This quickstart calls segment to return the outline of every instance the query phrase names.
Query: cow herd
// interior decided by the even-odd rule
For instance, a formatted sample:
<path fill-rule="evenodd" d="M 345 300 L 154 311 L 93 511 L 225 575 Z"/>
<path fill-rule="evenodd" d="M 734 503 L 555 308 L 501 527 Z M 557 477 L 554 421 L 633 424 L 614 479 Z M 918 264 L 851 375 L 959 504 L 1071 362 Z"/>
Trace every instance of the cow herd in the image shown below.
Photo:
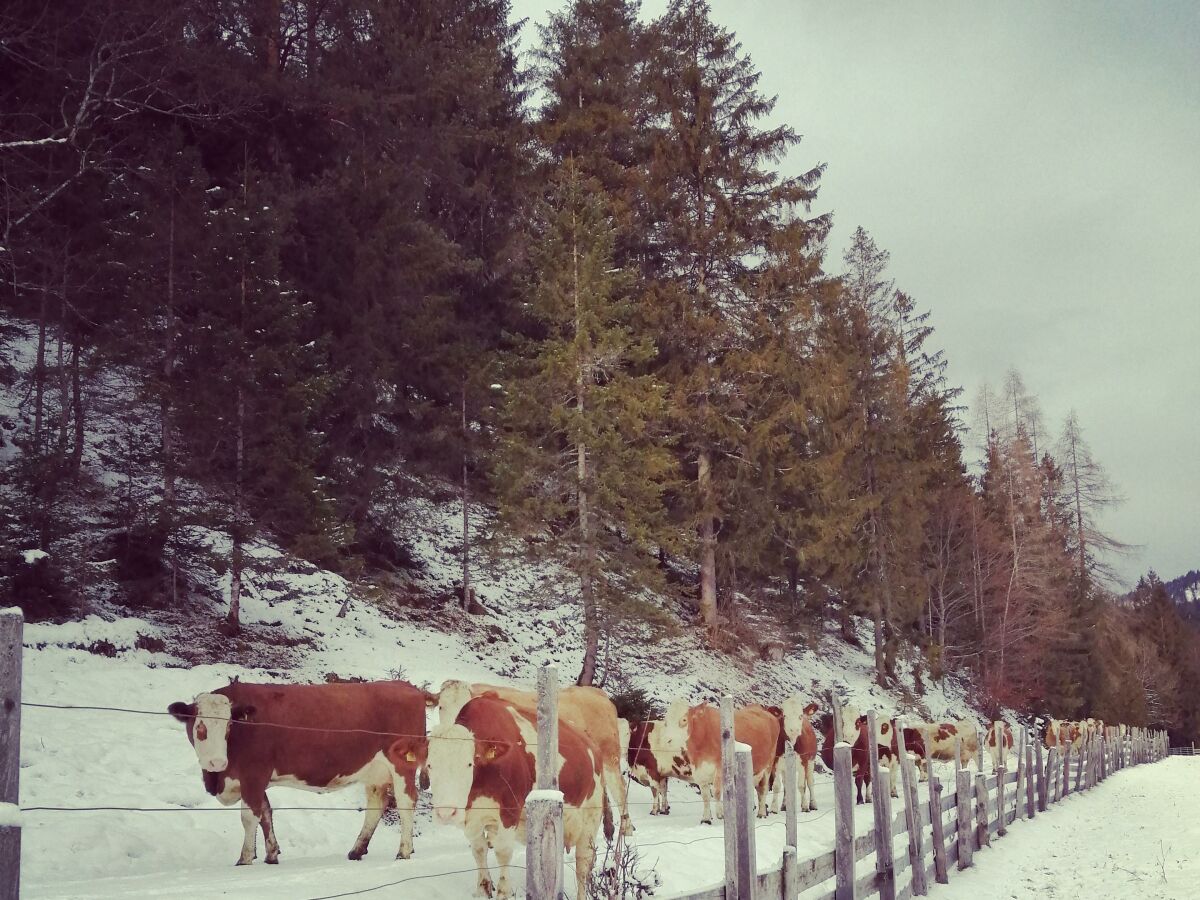
<path fill-rule="evenodd" d="M 515 688 L 450 680 L 436 694 L 402 681 L 297 685 L 235 683 L 170 706 L 168 711 L 184 724 L 198 760 L 205 789 L 225 806 L 240 802 L 244 836 L 238 866 L 255 860 L 257 831 L 261 828 L 268 865 L 280 858 L 266 789 L 279 785 L 324 792 L 360 783 L 366 792 L 364 823 L 347 856 L 361 860 L 392 795 L 402 829 L 397 859 L 411 857 L 418 786 L 430 789 L 434 822 L 462 827 L 475 857 L 480 895 L 513 897 L 508 871 L 515 848 L 525 841 L 523 807 L 534 787 L 537 740 L 536 695 Z M 622 772 L 652 790 L 651 815 L 669 815 L 668 782 L 672 777 L 693 784 L 700 792 L 702 824 L 722 816 L 721 719 L 716 706 L 674 701 L 660 721 L 626 721 L 602 689 L 572 686 L 559 692 L 558 780 L 564 803 L 564 843 L 574 853 L 578 896 L 584 896 L 600 829 L 611 842 L 617 828 L 627 835 L 633 831 Z M 867 717 L 844 709 L 838 736 L 834 714 L 818 714 L 819 705 L 794 695 L 778 706 L 747 705 L 734 711 L 734 738 L 750 747 L 758 817 L 781 811 L 783 757 L 790 743 L 798 757 L 797 798 L 802 812 L 816 809 L 812 778 L 818 752 L 829 769 L 838 738 L 850 744 L 858 803 L 871 782 L 870 741 L 875 739 L 880 768 L 888 771 L 890 794 L 895 797 L 900 749 L 897 721 L 881 719 L 870 736 Z M 956 746 L 964 767 L 979 750 L 979 731 L 973 720 L 902 725 L 905 750 L 925 779 L 929 760 L 953 761 Z M 1047 746 L 1084 741 L 1103 723 L 1051 721 L 1045 736 Z M 987 730 L 986 745 L 996 767 L 1012 744 L 1012 728 L 999 722 Z M 426 709 L 437 706 L 439 723 L 427 731 Z M 488 863 L 489 850 L 495 853 L 500 876 L 493 882 Z"/>

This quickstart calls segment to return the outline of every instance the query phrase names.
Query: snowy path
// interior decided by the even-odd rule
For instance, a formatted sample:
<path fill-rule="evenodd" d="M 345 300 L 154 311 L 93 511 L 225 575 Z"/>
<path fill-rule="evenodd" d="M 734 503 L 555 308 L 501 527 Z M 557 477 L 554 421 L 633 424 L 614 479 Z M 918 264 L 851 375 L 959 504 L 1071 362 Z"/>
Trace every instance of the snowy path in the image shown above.
<path fill-rule="evenodd" d="M 1159 763 L 1122 771 L 1086 794 L 1072 795 L 1033 821 L 1020 821 L 1011 826 L 1008 835 L 975 856 L 975 867 L 964 872 L 952 872 L 949 886 L 934 886 L 929 895 L 935 900 L 995 898 L 1074 898 L 1106 896 L 1132 900 L 1191 900 L 1200 896 L 1200 759 L 1174 757 Z"/>

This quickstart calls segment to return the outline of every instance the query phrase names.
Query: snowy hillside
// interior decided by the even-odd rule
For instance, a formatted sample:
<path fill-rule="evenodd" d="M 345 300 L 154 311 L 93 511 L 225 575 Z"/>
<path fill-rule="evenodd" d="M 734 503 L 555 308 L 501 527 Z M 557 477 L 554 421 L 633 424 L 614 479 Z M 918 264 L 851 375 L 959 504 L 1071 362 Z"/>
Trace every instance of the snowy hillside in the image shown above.
<path fill-rule="evenodd" d="M 107 551 L 116 504 L 153 495 L 161 476 L 153 457 L 153 409 L 121 369 L 103 366 L 89 382 L 82 486 L 69 499 L 76 529 L 54 550 L 63 566 L 88 567 L 87 615 L 77 621 L 26 624 L 23 693 L 28 704 L 114 707 L 155 712 L 231 680 L 317 682 L 333 678 L 403 678 L 435 688 L 448 677 L 528 683 L 539 665 L 556 662 L 564 685 L 576 676 L 582 657 L 579 615 L 565 571 L 552 562 L 530 563 L 499 533 L 477 550 L 474 584 L 486 615 L 466 615 L 452 599 L 460 572 L 461 512 L 449 489 L 396 475 L 405 488 L 391 498 L 387 516 L 407 557 L 384 590 L 366 590 L 284 552 L 264 535 L 249 545 L 241 632 L 229 638 L 219 626 L 229 600 L 229 535 L 198 523 L 186 527 L 191 553 L 181 559 L 179 603 L 131 610 Z M 368 861 L 351 865 L 344 856 L 360 823 L 361 792 L 316 795 L 280 788 L 273 792 L 283 865 L 232 870 L 241 831 L 237 812 L 220 806 L 203 790 L 196 761 L 182 728 L 169 715 L 28 707 L 23 715 L 21 801 L 26 813 L 23 852 L 24 896 L 318 896 L 411 876 L 440 876 L 425 883 L 429 897 L 464 897 L 472 876 L 442 874 L 471 867 L 461 833 L 431 827 L 427 811 L 418 818 L 417 858 L 405 864 L 391 861 L 399 836 L 394 828 L 381 828 Z M 967 713 L 960 689 L 907 685 L 893 697 L 872 685 L 870 654 L 843 642 L 832 627 L 814 632 L 814 649 L 792 649 L 777 618 L 745 599 L 738 636 L 722 654 L 705 647 L 676 599 L 650 597 L 675 627 L 627 626 L 601 661 L 610 691 L 641 687 L 659 701 L 715 699 L 728 692 L 741 702 L 779 702 L 792 693 L 821 698 L 831 690 L 846 704 L 939 717 Z M 635 786 L 632 807 L 645 867 L 657 869 L 667 893 L 720 878 L 719 826 L 700 826 L 695 794 L 676 784 L 671 818 L 649 819 L 649 792 Z M 10 458 L 30 423 L 18 382 L 0 392 L 0 417 Z M 828 847 L 833 826 L 826 801 L 805 820 L 803 853 Z M 8 357 L 18 369 L 28 366 L 33 350 L 31 331 L 9 324 Z M 776 861 L 782 842 L 782 818 L 763 824 L 758 847 L 764 866 Z M 221 502 L 197 485 L 183 482 L 183 502 L 197 509 Z M 43 566 L 49 558 L 28 544 L 11 564 Z M 477 541 L 495 529 L 491 511 L 476 507 Z M 827 801 L 828 783 L 821 782 L 817 798 Z"/>

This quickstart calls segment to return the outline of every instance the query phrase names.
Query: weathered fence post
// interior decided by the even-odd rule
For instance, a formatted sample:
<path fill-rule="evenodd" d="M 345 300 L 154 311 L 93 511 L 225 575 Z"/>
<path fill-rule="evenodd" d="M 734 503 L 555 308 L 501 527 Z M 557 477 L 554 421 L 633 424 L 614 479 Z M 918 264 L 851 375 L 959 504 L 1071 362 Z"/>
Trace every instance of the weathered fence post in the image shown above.
<path fill-rule="evenodd" d="M 1077 755 L 1077 766 L 1075 774 L 1074 789 L 1077 792 L 1082 789 L 1082 777 L 1087 758 L 1087 747 L 1086 741 L 1081 743 Z"/>
<path fill-rule="evenodd" d="M 869 760 L 872 780 L 871 784 L 876 854 L 876 869 L 881 900 L 894 900 L 895 894 L 894 863 L 892 849 L 892 825 L 885 794 L 890 800 L 890 769 L 888 784 L 884 783 L 880 775 L 878 751 L 876 712 L 872 709 L 867 712 Z"/>
<path fill-rule="evenodd" d="M 757 795 L 754 788 L 753 769 L 750 745 L 736 743 L 736 777 L 734 802 L 736 806 L 737 856 L 736 860 L 737 880 L 737 900 L 755 900 L 755 891 L 757 883 L 755 818 L 757 810 Z M 726 819 L 731 818 L 728 807 L 726 807 Z"/>
<path fill-rule="evenodd" d="M 956 786 L 958 864 L 959 871 L 971 866 L 973 848 L 970 801 L 972 789 L 972 782 L 970 773 L 964 770 L 957 773 Z"/>
<path fill-rule="evenodd" d="M 737 894 L 737 815 L 730 814 L 736 791 L 736 762 L 735 751 L 734 702 L 732 696 L 724 695 L 720 702 L 722 789 L 718 800 L 725 813 L 722 821 L 724 833 L 726 898 L 734 898 Z"/>
<path fill-rule="evenodd" d="M 1027 746 L 1025 751 L 1026 755 L 1026 779 L 1025 783 L 1026 795 L 1026 816 L 1030 819 L 1034 819 L 1036 813 L 1035 794 L 1035 779 L 1033 771 L 1034 767 L 1034 750 L 1032 746 Z"/>
<path fill-rule="evenodd" d="M 20 892 L 21 829 L 19 807 L 20 741 L 23 614 L 18 607 L 0 610 L 0 818 L 14 823 L 0 827 L 0 900 L 18 900 Z"/>
<path fill-rule="evenodd" d="M 834 803 L 835 825 L 835 873 L 836 877 L 835 900 L 855 900 L 854 804 L 851 747 L 839 735 L 834 748 Z"/>
<path fill-rule="evenodd" d="M 1058 763 L 1058 755 L 1057 748 L 1049 748 L 1046 759 L 1047 781 L 1046 802 L 1041 809 L 1060 798 L 1055 796 L 1055 783 L 1058 779 L 1059 770 Z"/>
<path fill-rule="evenodd" d="M 983 773 L 977 773 L 975 777 L 976 823 L 976 840 L 977 850 L 990 845 L 987 775 Z"/>
<path fill-rule="evenodd" d="M 1067 796 L 1070 792 L 1070 745 L 1068 744 L 1063 747 L 1063 754 L 1062 777 L 1063 781 L 1062 790 L 1062 796 Z"/>
<path fill-rule="evenodd" d="M 1107 778 L 1108 762 L 1107 754 L 1108 750 L 1104 735 L 1102 733 L 1099 738 L 1100 747 L 1098 780 L 1102 781 Z"/>
<path fill-rule="evenodd" d="M 1005 781 L 1007 774 L 1007 770 L 1005 766 L 1001 766 L 997 771 L 997 788 L 998 836 L 1004 836 L 1007 831 L 1007 812 L 1005 798 Z"/>
<path fill-rule="evenodd" d="M 985 772 L 985 760 L 984 741 L 979 729 L 977 721 L 975 724 L 976 744 L 977 772 Z"/>
<path fill-rule="evenodd" d="M 921 808 L 918 795 L 918 773 L 913 771 L 914 765 L 909 758 L 904 735 L 904 723 L 902 719 L 895 719 L 894 725 L 904 793 L 905 813 L 908 833 L 909 855 L 912 873 L 911 880 L 911 893 L 915 896 L 924 896 L 928 893 L 924 862 L 923 827 Z"/>
<path fill-rule="evenodd" d="M 955 783 L 957 784 L 958 775 L 962 768 L 961 757 L 962 759 L 962 738 L 956 736 L 954 743 L 954 756 L 955 778 Z"/>
<path fill-rule="evenodd" d="M 1022 726 L 1020 733 L 1020 742 L 1017 755 L 1017 780 L 1014 787 L 1014 802 L 1013 821 L 1020 817 L 1021 800 L 1024 790 L 1024 783 L 1028 776 L 1025 760 L 1025 751 L 1028 744 L 1028 731 Z"/>
<path fill-rule="evenodd" d="M 935 880 L 940 884 L 948 884 L 947 855 L 945 841 L 943 812 L 942 807 L 942 786 L 940 780 L 933 772 L 931 763 L 928 781 L 928 787 L 930 810 L 935 876 Z"/>
<path fill-rule="evenodd" d="M 1044 767 L 1043 762 L 1042 743 L 1038 742 L 1035 747 L 1036 753 L 1036 770 L 1038 803 L 1037 808 L 1039 812 L 1045 812 L 1047 801 L 1047 788 L 1046 777 L 1047 773 Z"/>
<path fill-rule="evenodd" d="M 798 893 L 797 846 L 798 842 L 798 810 L 797 791 L 798 761 L 792 740 L 785 740 L 784 766 L 785 844 L 782 867 L 783 894 L 784 898 L 795 898 Z"/>
<path fill-rule="evenodd" d="M 528 900 L 558 900 L 563 897 L 564 843 L 563 810 L 563 795 L 558 789 L 558 761 L 557 666 L 545 665 L 537 671 L 537 714 L 538 742 L 536 762 L 536 790 L 530 793 L 525 804 L 527 834 L 526 893 Z"/>
<path fill-rule="evenodd" d="M 831 704 L 833 713 L 835 742 L 840 742 L 844 740 L 844 732 L 843 711 L 840 702 L 831 692 Z"/>

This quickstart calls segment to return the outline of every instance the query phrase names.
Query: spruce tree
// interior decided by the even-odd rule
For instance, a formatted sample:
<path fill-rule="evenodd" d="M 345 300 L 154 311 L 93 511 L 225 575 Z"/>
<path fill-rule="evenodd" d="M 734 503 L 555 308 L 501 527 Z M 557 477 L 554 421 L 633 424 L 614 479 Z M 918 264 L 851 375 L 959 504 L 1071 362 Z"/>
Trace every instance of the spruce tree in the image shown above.
<path fill-rule="evenodd" d="M 733 34 L 714 23 L 704 0 L 676 0 L 650 30 L 651 51 L 648 78 L 653 139 L 647 177 L 647 203 L 654 237 L 647 253 L 647 274 L 652 280 L 652 323 L 663 336 L 655 371 L 670 387 L 671 418 L 678 435 L 675 448 L 696 488 L 678 499 L 681 512 L 699 535 L 700 611 L 704 624 L 713 629 L 717 624 L 718 541 L 731 478 L 729 450 L 738 433 L 726 402 L 737 392 L 724 381 L 725 360 L 738 344 L 743 324 L 754 318 L 753 281 L 759 275 L 767 247 L 782 221 L 813 198 L 820 168 L 787 179 L 772 168 L 800 139 L 787 125 L 764 129 L 759 123 L 772 112 L 775 101 L 759 91 L 760 74 Z"/>

